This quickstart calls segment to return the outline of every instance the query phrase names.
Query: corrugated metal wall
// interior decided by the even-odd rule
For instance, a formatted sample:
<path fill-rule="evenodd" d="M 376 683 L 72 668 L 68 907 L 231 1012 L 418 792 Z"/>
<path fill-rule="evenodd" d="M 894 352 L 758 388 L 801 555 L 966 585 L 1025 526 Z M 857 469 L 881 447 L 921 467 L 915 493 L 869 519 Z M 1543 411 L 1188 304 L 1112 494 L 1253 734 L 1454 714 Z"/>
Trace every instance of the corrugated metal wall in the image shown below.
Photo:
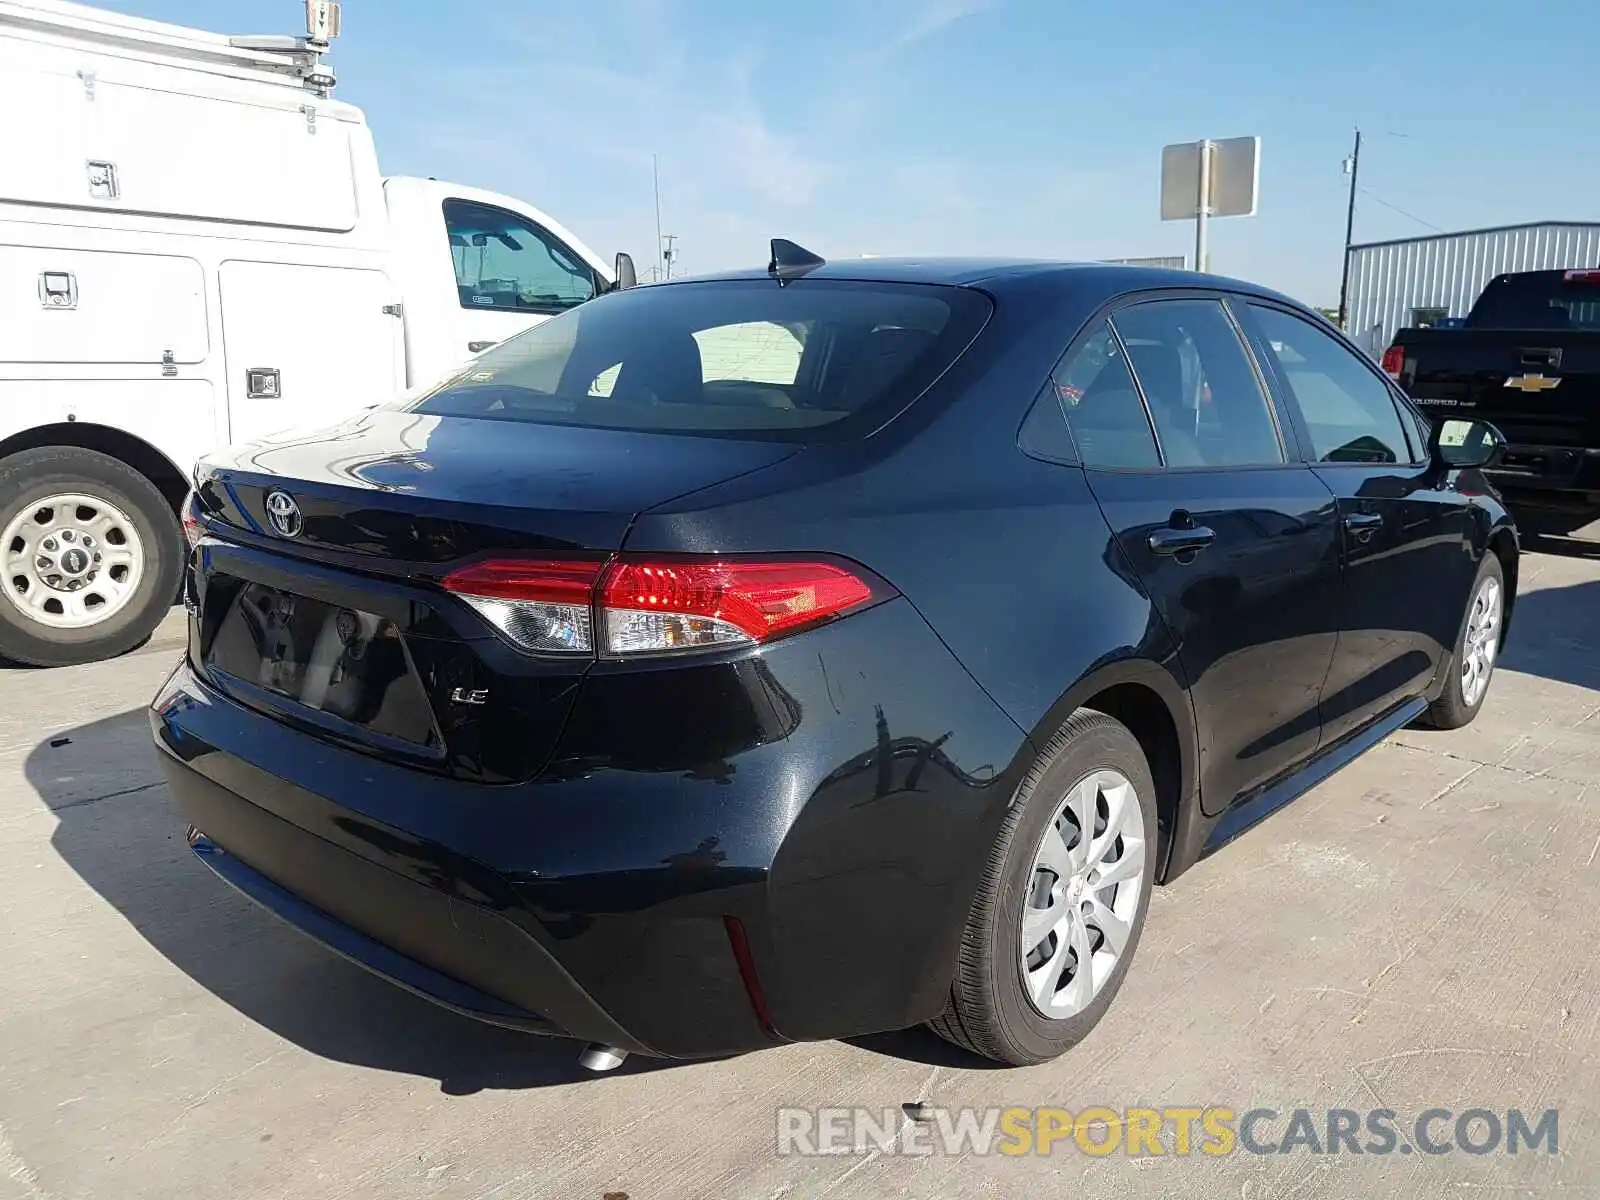
<path fill-rule="evenodd" d="M 1487 281 L 1503 272 L 1600 265 L 1600 224 L 1554 223 L 1478 231 L 1354 247 L 1351 256 L 1348 327 L 1352 338 L 1375 355 L 1382 353 L 1396 330 L 1412 323 L 1412 310 L 1421 307 L 1445 308 L 1451 317 L 1464 317 Z"/>

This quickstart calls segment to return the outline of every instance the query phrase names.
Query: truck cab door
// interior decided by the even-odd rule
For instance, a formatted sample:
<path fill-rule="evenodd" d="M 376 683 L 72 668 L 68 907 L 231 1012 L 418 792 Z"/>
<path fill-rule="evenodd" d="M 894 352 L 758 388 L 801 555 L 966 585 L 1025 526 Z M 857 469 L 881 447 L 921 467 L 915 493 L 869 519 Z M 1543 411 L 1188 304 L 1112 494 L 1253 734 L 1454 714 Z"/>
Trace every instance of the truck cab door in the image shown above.
<path fill-rule="evenodd" d="M 443 202 L 444 221 L 456 292 L 454 349 L 464 360 L 507 338 L 595 297 L 606 283 L 592 265 L 554 233 L 529 217 L 480 200 L 449 198 Z"/>

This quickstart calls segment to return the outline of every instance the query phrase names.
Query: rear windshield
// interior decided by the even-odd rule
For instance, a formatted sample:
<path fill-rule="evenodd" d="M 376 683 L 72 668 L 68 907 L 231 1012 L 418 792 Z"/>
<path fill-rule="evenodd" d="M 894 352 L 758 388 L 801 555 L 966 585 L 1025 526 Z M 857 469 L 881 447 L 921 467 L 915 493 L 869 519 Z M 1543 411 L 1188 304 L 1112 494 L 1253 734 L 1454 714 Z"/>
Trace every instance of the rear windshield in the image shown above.
<path fill-rule="evenodd" d="M 1600 330 L 1600 279 L 1566 280 L 1561 272 L 1540 273 L 1495 279 L 1487 286 L 1474 307 L 1467 324 L 1475 328 L 1538 330 Z"/>
<path fill-rule="evenodd" d="M 785 285 L 762 279 L 645 286 L 600 298 L 528 330 L 481 355 L 460 373 L 408 408 L 427 414 L 585 427 L 806 441 L 867 433 L 916 397 L 959 356 L 986 321 L 992 306 L 981 292 L 946 286 L 799 279 Z"/>

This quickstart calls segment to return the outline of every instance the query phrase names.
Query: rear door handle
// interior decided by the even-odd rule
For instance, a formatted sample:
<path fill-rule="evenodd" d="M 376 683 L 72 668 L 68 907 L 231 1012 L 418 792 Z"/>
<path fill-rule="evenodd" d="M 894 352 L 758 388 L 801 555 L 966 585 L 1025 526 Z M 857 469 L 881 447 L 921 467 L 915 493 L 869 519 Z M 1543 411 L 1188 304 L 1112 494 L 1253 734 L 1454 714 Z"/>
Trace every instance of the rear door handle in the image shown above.
<path fill-rule="evenodd" d="M 485 340 L 476 340 L 467 342 L 467 346 L 470 353 L 476 354 L 486 350 L 497 344 L 497 341 Z"/>
<path fill-rule="evenodd" d="M 1344 527 L 1360 542 L 1364 543 L 1370 540 L 1373 535 L 1383 524 L 1382 515 L 1370 513 L 1351 513 L 1344 518 Z"/>
<path fill-rule="evenodd" d="M 1197 552 L 1211 545 L 1215 538 L 1214 530 L 1202 525 L 1184 528 L 1165 527 L 1156 529 L 1149 534 L 1148 545 L 1153 552 L 1164 555 L 1177 555 Z"/>

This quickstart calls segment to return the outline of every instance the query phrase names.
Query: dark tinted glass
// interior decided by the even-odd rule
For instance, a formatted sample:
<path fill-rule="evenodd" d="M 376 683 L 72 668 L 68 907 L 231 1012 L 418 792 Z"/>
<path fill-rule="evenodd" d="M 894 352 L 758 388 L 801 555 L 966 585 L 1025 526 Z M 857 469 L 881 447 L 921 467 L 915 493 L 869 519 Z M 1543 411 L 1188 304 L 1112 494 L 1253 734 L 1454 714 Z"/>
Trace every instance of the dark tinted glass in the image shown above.
<path fill-rule="evenodd" d="M 1254 317 L 1301 413 L 1311 439 L 1314 456 L 1318 461 L 1384 463 L 1411 461 L 1411 454 L 1397 408 L 1387 386 L 1358 354 L 1315 325 L 1280 310 L 1253 306 Z"/>
<path fill-rule="evenodd" d="M 1600 279 L 1567 279 L 1563 272 L 1539 272 L 1490 281 L 1472 310 L 1469 324 L 1479 328 L 1556 330 L 1567 329 L 1600 331 Z"/>
<path fill-rule="evenodd" d="M 1156 427 L 1168 467 L 1258 465 L 1284 461 L 1274 419 L 1243 345 L 1221 302 L 1213 300 L 1174 300 L 1141 304 L 1118 312 L 1114 318 Z"/>
<path fill-rule="evenodd" d="M 1082 465 L 1095 468 L 1148 468 L 1160 466 L 1160 458 L 1148 418 L 1121 351 L 1108 326 L 1103 323 L 1056 370 L 1053 383 L 1062 408 L 1066 413 Z"/>
<path fill-rule="evenodd" d="M 800 279 L 783 287 L 763 279 L 646 286 L 607 295 L 512 338 L 484 354 L 412 408 L 421 413 L 600 428 L 807 440 L 856 435 L 913 399 L 961 354 L 992 311 L 986 296 L 966 288 Z"/>
<path fill-rule="evenodd" d="M 442 206 L 461 307 L 555 312 L 574 307 L 596 295 L 596 276 L 590 267 L 551 234 L 516 214 L 491 206 L 460 200 L 446 200 Z"/>

